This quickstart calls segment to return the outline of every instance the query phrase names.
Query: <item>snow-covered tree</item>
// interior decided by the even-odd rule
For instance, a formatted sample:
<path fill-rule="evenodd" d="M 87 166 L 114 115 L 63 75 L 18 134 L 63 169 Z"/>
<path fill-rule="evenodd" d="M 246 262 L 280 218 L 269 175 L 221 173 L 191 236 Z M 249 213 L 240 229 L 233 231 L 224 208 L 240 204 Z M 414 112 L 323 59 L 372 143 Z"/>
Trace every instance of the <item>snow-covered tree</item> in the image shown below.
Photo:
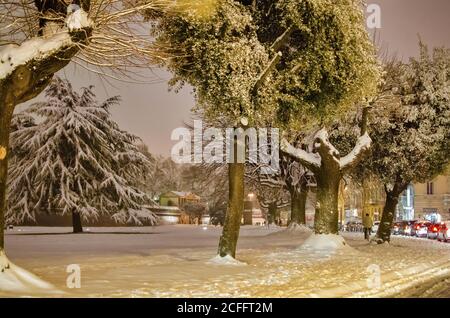
<path fill-rule="evenodd" d="M 292 41 L 284 48 L 289 52 L 297 43 L 298 49 L 289 55 L 284 67 L 278 71 L 280 78 L 278 89 L 280 93 L 277 112 L 279 121 L 287 128 L 281 144 L 281 150 L 308 170 L 313 173 L 317 185 L 315 223 L 315 232 L 319 234 L 338 234 L 338 209 L 339 185 L 344 175 L 352 170 L 370 146 L 370 138 L 363 128 L 362 134 L 350 152 L 341 153 L 329 140 L 329 128 L 332 123 L 346 112 L 356 107 L 367 98 L 375 94 L 378 80 L 379 71 L 374 48 L 365 29 L 364 18 L 360 1 L 341 1 L 337 3 L 330 1 L 281 1 L 278 5 L 279 9 L 285 9 L 289 14 L 280 18 L 271 18 L 272 21 L 293 21 L 301 25 L 299 32 L 291 34 Z M 292 146 L 289 140 L 298 141 L 299 135 L 307 138 L 301 138 L 300 147 Z"/>
<path fill-rule="evenodd" d="M 251 164 L 247 164 L 246 183 L 248 190 L 255 194 L 269 224 L 274 223 L 277 219 L 279 215 L 279 208 L 283 208 L 289 205 L 288 193 L 286 191 L 284 187 L 284 183 L 279 175 L 268 175 L 259 173 L 260 169 L 255 169 Z"/>
<path fill-rule="evenodd" d="M 13 113 L 16 105 L 34 98 L 48 85 L 54 73 L 62 69 L 79 50 L 79 44 L 86 42 L 92 31 L 92 22 L 87 18 L 87 12 L 80 8 L 60 15 L 66 26 L 59 32 L 44 38 L 31 35 L 17 39 L 19 32 L 16 26 L 27 24 L 38 23 L 39 16 L 34 11 L 21 10 L 22 2 L 1 2 L 2 8 L 0 15 L 0 61 L 0 274 L 11 266 L 4 252 L 4 235 L 8 165 L 10 127 Z M 16 17 L 12 22 L 11 17 Z M 75 20 L 79 20 L 77 24 Z"/>
<path fill-rule="evenodd" d="M 281 178 L 284 183 L 284 188 L 289 192 L 290 198 L 290 203 L 291 211 L 289 225 L 294 227 L 297 225 L 306 225 L 306 203 L 310 184 L 313 178 L 312 174 L 297 161 L 293 160 L 292 158 L 281 153 L 280 157 L 281 159 Z"/>
<path fill-rule="evenodd" d="M 361 2 L 352 0 L 341 1 L 337 4 L 329 0 L 234 1 L 230 0 L 219 0 L 214 11 L 208 19 L 192 15 L 159 15 L 159 22 L 155 34 L 157 41 L 180 57 L 165 61 L 164 65 L 175 74 L 171 84 L 191 84 L 195 89 L 198 108 L 202 109 L 207 117 L 226 117 L 229 127 L 242 127 L 243 118 L 248 119 L 249 125 L 267 127 L 267 118 L 277 118 L 287 126 L 302 130 L 305 122 L 317 124 L 323 122 L 349 107 L 369 94 L 376 83 L 378 74 L 372 45 L 365 30 Z M 227 217 L 219 246 L 219 254 L 235 256 L 236 248 L 243 208 L 244 182 L 244 164 L 229 164 L 229 200 Z M 334 186 L 323 181 L 323 207 L 318 210 L 318 223 L 331 224 L 318 232 L 337 232 L 337 226 L 331 226 L 335 219 L 319 221 L 327 214 L 335 214 L 334 203 L 327 204 L 325 198 L 331 197 Z M 328 169 L 339 179 L 342 168 L 336 174 L 335 155 L 326 156 L 331 153 L 324 128 L 317 136 L 322 142 L 321 153 L 325 156 L 323 161 L 334 167 Z M 316 158 L 317 154 L 310 154 L 307 161 L 308 168 L 315 170 L 320 159 Z M 360 151 L 368 139 L 366 135 L 360 142 Z M 297 152 L 285 149 L 298 159 Z M 311 121 L 310 116 L 317 120 Z"/>
<path fill-rule="evenodd" d="M 450 161 L 450 50 L 443 48 L 435 48 L 431 54 L 425 45 L 420 43 L 420 57 L 411 59 L 409 63 L 395 62 L 386 63 L 383 88 L 383 97 L 378 100 L 372 112 L 369 128 L 373 142 L 371 155 L 362 167 L 375 174 L 384 184 L 386 195 L 386 199 L 381 222 L 377 235 L 378 242 L 385 242 L 390 240 L 391 228 L 400 194 L 413 182 L 425 182 L 445 170 Z"/>
<path fill-rule="evenodd" d="M 182 207 L 183 211 L 184 211 L 188 214 L 190 221 L 191 224 L 195 224 L 200 225 L 202 220 L 203 215 L 207 212 L 207 207 L 204 203 L 200 202 L 186 202 Z"/>
<path fill-rule="evenodd" d="M 65 1 L 49 1 L 41 0 L 29 1 L 8 0 L 0 2 L 0 274 L 10 265 L 4 253 L 4 234 L 8 164 L 9 138 L 12 115 L 16 106 L 39 95 L 51 81 L 54 74 L 63 68 L 77 56 L 84 67 L 95 72 L 110 76 L 128 74 L 137 67 L 148 66 L 150 62 L 162 57 L 156 55 L 155 50 L 149 49 L 152 38 L 138 29 L 143 22 L 139 12 L 156 7 L 162 9 L 181 10 L 189 9 L 191 5 L 189 0 L 183 1 L 184 7 L 180 8 L 167 0 L 130 1 L 112 0 L 100 1 L 78 0 L 71 4 Z"/>
<path fill-rule="evenodd" d="M 208 18 L 200 17 L 192 14 L 174 15 L 159 15 L 158 29 L 155 33 L 158 43 L 170 47 L 172 53 L 179 57 L 165 61 L 165 65 L 174 75 L 172 85 L 187 83 L 192 85 L 195 89 L 198 109 L 202 111 L 206 119 L 222 118 L 226 127 L 242 127 L 245 121 L 240 121 L 245 117 L 250 119 L 250 125 L 256 125 L 258 119 L 255 115 L 256 109 L 265 109 L 255 105 L 262 105 L 268 96 L 261 85 L 269 72 L 264 71 L 271 68 L 271 60 L 278 60 L 278 54 L 272 56 L 258 40 L 250 12 L 247 8 L 236 1 L 226 0 L 219 0 Z M 228 255 L 235 256 L 236 247 L 243 210 L 244 188 L 244 163 L 238 163 L 235 156 L 234 163 L 228 164 L 229 192 L 228 208 L 223 231 L 219 244 L 219 253 L 222 257 Z M 237 150 L 238 144 L 234 142 L 233 148 Z"/>
<path fill-rule="evenodd" d="M 151 163 L 139 150 L 136 137 L 120 129 L 112 119 L 108 109 L 119 103 L 119 97 L 112 97 L 101 103 L 97 102 L 92 87 L 84 88 L 81 93 L 75 92 L 69 82 L 56 77 L 45 91 L 46 101 L 33 104 L 20 115 L 19 119 L 21 123 L 11 135 L 11 160 L 8 197 L 8 219 L 19 222 L 28 219 L 34 220 L 37 214 L 42 213 L 65 215 L 72 214 L 74 233 L 82 232 L 81 220 L 94 219 L 101 215 L 109 215 L 118 222 L 141 223 L 143 217 L 155 223 L 155 216 L 147 208 L 155 205 L 150 197 L 140 190 L 136 182 L 140 180 L 142 175 L 149 175 L 151 171 Z M 35 117 L 37 122 L 31 124 Z"/>

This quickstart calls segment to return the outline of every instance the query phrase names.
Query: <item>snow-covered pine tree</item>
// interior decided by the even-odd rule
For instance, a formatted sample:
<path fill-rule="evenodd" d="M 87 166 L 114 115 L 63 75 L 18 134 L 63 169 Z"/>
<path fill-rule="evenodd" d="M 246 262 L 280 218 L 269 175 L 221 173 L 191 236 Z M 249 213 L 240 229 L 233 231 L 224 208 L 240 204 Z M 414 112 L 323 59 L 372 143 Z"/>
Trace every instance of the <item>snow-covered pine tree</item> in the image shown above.
<path fill-rule="evenodd" d="M 443 172 L 450 163 L 450 50 L 446 48 L 435 48 L 431 54 L 425 45 L 420 42 L 420 57 L 411 59 L 409 63 L 394 61 L 385 64 L 385 74 L 382 97 L 377 102 L 372 113 L 369 127 L 373 143 L 371 155 L 362 168 L 374 173 L 384 184 L 386 195 L 386 201 L 377 235 L 378 243 L 390 241 L 391 228 L 399 196 L 411 182 L 424 182 L 428 181 L 438 174 Z"/>
<path fill-rule="evenodd" d="M 101 215 L 110 215 L 115 221 L 139 224 L 143 218 L 154 224 L 155 215 L 147 209 L 154 205 L 150 196 L 140 190 L 136 182 L 142 180 L 141 176 L 151 172 L 150 160 L 138 149 L 137 137 L 120 129 L 110 116 L 109 108 L 119 103 L 119 97 L 112 97 L 100 104 L 96 99 L 92 87 L 82 89 L 81 93 L 75 92 L 68 81 L 56 77 L 45 91 L 46 101 L 35 103 L 18 116 L 11 135 L 11 160 L 8 199 L 8 220 L 20 222 L 26 219 L 33 219 L 40 213 L 72 215 L 74 233 L 82 232 L 81 220 L 94 219 Z"/>

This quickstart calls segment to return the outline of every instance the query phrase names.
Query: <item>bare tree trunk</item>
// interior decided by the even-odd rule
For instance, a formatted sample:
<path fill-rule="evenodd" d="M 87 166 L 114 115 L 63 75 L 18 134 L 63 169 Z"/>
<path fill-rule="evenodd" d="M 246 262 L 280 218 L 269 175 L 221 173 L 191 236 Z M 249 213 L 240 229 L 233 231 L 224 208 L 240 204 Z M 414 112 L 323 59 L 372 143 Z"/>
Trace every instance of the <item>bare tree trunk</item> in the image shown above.
<path fill-rule="evenodd" d="M 4 96 L 0 96 L 0 255 L 5 248 L 4 241 L 5 215 L 6 213 L 6 202 L 7 200 L 6 195 L 7 181 L 8 163 L 9 141 L 11 120 L 14 107 L 5 102 Z"/>
<path fill-rule="evenodd" d="M 299 189 L 295 189 L 290 192 L 291 198 L 291 216 L 290 223 L 302 224 L 306 224 L 306 203 L 308 191 L 306 187 L 302 184 Z"/>
<path fill-rule="evenodd" d="M 83 231 L 81 219 L 81 215 L 77 212 L 72 212 L 72 219 L 73 233 L 82 233 Z"/>
<path fill-rule="evenodd" d="M 244 208 L 244 185 L 245 163 L 237 163 L 238 142 L 235 138 L 233 145 L 234 151 L 234 162 L 228 164 L 229 174 L 229 194 L 228 205 L 222 234 L 220 238 L 218 252 L 221 257 L 229 255 L 234 258 L 236 254 L 236 247 L 239 236 L 240 226 Z"/>
<path fill-rule="evenodd" d="M 394 217 L 400 194 L 406 189 L 407 185 L 403 185 L 399 183 L 396 183 L 391 191 L 385 187 L 386 198 L 385 205 L 383 209 L 382 216 L 378 230 L 376 236 L 377 243 L 381 244 L 385 242 L 390 242 L 391 231 L 394 219 Z"/>

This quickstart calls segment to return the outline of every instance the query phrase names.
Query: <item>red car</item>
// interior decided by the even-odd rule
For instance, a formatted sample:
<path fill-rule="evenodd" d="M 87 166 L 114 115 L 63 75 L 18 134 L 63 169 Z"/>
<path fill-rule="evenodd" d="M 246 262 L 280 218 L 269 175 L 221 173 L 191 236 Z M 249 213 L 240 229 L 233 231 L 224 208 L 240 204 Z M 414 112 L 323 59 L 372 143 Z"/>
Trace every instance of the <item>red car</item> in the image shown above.
<path fill-rule="evenodd" d="M 446 221 L 441 223 L 440 229 L 437 236 L 437 240 L 447 242 L 449 239 L 450 241 L 450 221 Z"/>
<path fill-rule="evenodd" d="M 427 233 L 427 237 L 430 239 L 436 239 L 438 235 L 438 231 L 439 232 L 442 225 L 439 223 L 430 223 L 428 226 Z"/>
<path fill-rule="evenodd" d="M 415 225 L 414 232 L 415 236 L 420 237 L 427 237 L 428 233 L 428 226 L 432 223 L 428 222 L 417 222 Z"/>

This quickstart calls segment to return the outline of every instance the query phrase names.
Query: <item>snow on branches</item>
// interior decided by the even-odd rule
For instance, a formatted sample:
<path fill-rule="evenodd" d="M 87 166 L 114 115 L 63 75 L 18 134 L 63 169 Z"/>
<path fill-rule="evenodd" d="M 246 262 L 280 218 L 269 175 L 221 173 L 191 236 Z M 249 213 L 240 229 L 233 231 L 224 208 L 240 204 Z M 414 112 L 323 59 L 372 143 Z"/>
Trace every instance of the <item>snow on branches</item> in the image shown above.
<path fill-rule="evenodd" d="M 155 218 L 152 212 L 140 212 L 154 205 L 150 197 L 139 189 L 139 181 L 145 175 L 150 173 L 150 162 L 139 150 L 136 144 L 137 137 L 121 130 L 110 117 L 109 108 L 119 103 L 119 97 L 112 97 L 102 103 L 98 103 L 91 87 L 82 89 L 81 95 L 74 91 L 68 81 L 57 78 L 49 86 L 45 93 L 47 100 L 33 104 L 25 111 L 15 116 L 13 121 L 11 138 L 11 172 L 9 180 L 8 219 L 14 221 L 22 221 L 26 219 L 35 219 L 36 214 L 45 212 L 59 214 L 78 213 L 84 219 L 96 218 L 101 215 L 111 215 L 116 221 L 139 223 L 144 217 L 153 223 Z"/>
<path fill-rule="evenodd" d="M 78 6 L 72 5 L 66 19 L 66 24 L 69 32 L 62 30 L 47 38 L 37 37 L 26 41 L 19 45 L 12 44 L 3 46 L 0 50 L 0 80 L 5 78 L 16 70 L 19 66 L 24 65 L 33 60 L 44 60 L 61 50 L 75 44 L 72 38 L 73 34 L 81 31 L 90 29 L 92 22 L 87 16 L 86 12 Z"/>
<path fill-rule="evenodd" d="M 345 169 L 348 167 L 352 166 L 354 162 L 359 161 L 358 158 L 359 157 L 367 151 L 370 147 L 372 143 L 372 141 L 367 132 L 366 132 L 361 136 L 359 137 L 357 141 L 355 146 L 351 152 L 342 158 L 340 160 L 340 165 L 341 169 Z"/>
<path fill-rule="evenodd" d="M 347 169 L 357 163 L 359 159 L 370 147 L 372 141 L 367 132 L 358 138 L 355 146 L 351 152 L 345 156 L 341 158 L 338 150 L 330 142 L 328 138 L 328 133 L 324 127 L 315 134 L 314 140 L 315 140 L 312 152 L 308 152 L 302 149 L 295 148 L 288 142 L 286 138 L 283 138 L 281 142 L 281 150 L 283 151 L 291 157 L 297 160 L 306 167 L 312 170 L 317 169 L 321 167 L 321 161 L 320 149 L 325 149 L 325 152 L 338 163 L 341 170 Z"/>

